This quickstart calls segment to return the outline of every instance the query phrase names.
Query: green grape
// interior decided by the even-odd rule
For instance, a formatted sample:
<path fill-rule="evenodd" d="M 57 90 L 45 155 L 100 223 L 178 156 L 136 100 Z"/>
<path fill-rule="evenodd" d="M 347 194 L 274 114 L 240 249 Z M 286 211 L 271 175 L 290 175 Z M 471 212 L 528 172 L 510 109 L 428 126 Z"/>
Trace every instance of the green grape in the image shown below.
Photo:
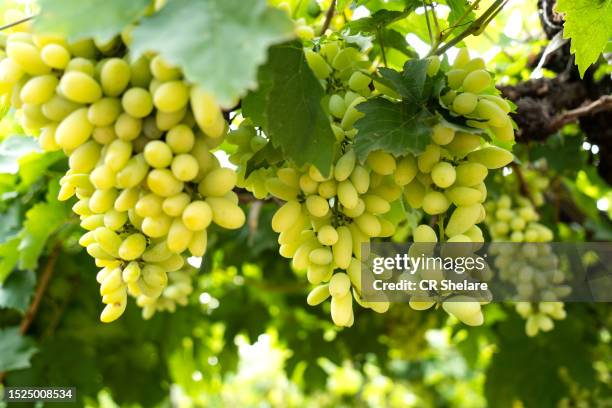
<path fill-rule="evenodd" d="M 192 155 L 188 154 L 179 154 L 173 158 L 172 162 L 171 167 L 172 172 L 177 179 L 183 181 L 190 181 L 196 178 L 199 170 L 199 166 L 197 161 Z M 231 173 L 235 175 L 234 171 Z"/>
<path fill-rule="evenodd" d="M 134 117 L 126 113 L 120 114 L 115 123 L 114 128 L 117 137 L 123 140 L 130 141 L 135 139 L 139 136 L 142 129 L 142 119 Z"/>
<path fill-rule="evenodd" d="M 225 131 L 226 124 L 219 106 L 212 95 L 197 86 L 191 87 L 190 96 L 190 100 L 193 113 L 197 123 L 202 131 L 208 136 L 212 138 L 216 138 L 222 136 Z"/>
<path fill-rule="evenodd" d="M 187 126 L 183 124 L 178 125 L 173 127 L 167 132 L 166 137 L 166 142 L 172 151 L 177 154 L 190 152 L 193 147 L 195 142 L 195 138 L 192 130 Z"/>
<path fill-rule="evenodd" d="M 443 302 L 442 306 L 446 312 L 454 316 L 462 322 L 470 326 L 477 326 L 482 324 L 484 320 L 481 309 L 480 303 L 473 299 L 466 296 L 462 296 L 460 300 L 458 295 L 451 301 Z"/>
<path fill-rule="evenodd" d="M 122 240 L 115 232 L 108 228 L 104 227 L 98 227 L 94 232 L 94 236 L 96 241 L 100 246 L 103 250 L 110 254 L 114 257 L 119 257 L 118 253 L 119 249 L 122 244 Z"/>
<path fill-rule="evenodd" d="M 91 195 L 89 202 L 89 206 L 91 211 L 96 214 L 102 214 L 113 208 L 114 201 L 116 200 L 118 194 L 116 190 L 111 188 L 104 190 L 97 190 Z"/>
<path fill-rule="evenodd" d="M 375 216 L 367 212 L 365 212 L 354 219 L 355 222 L 359 228 L 366 236 L 370 237 L 374 237 L 379 236 L 382 227 L 379 219 Z"/>
<path fill-rule="evenodd" d="M 180 193 L 183 189 L 184 183 L 177 179 L 175 177 L 169 169 L 154 169 L 147 175 L 147 185 L 151 191 L 163 197 L 169 197 Z"/>
<path fill-rule="evenodd" d="M 434 144 L 429 144 L 426 148 L 424 152 L 417 157 L 417 162 L 418 168 L 421 173 L 430 173 L 433 167 L 440 159 L 441 152 L 440 147 Z"/>
<path fill-rule="evenodd" d="M 338 160 L 334 169 L 334 176 L 336 180 L 341 182 L 349 178 L 355 168 L 356 158 L 355 152 L 352 149 L 347 152 Z"/>
<path fill-rule="evenodd" d="M 145 217 L 142 222 L 141 229 L 143 233 L 152 238 L 158 238 L 162 237 L 167 234 L 170 228 L 172 221 L 172 219 L 164 214 L 159 215 L 154 217 Z"/>
<path fill-rule="evenodd" d="M 76 148 L 69 157 L 69 165 L 70 169 L 77 173 L 89 173 L 94 169 L 100 156 L 101 150 L 100 145 L 99 145 L 93 141 L 89 141 Z"/>
<path fill-rule="evenodd" d="M 483 165 L 479 163 L 463 163 L 456 167 L 456 182 L 457 186 L 471 187 L 479 184 L 483 182 L 486 177 L 488 173 L 487 168 Z"/>
<path fill-rule="evenodd" d="M 137 201 L 134 209 L 137 215 L 141 217 L 154 217 L 160 215 L 162 212 L 162 204 L 164 199 L 154 194 L 149 193 L 142 196 Z"/>
<path fill-rule="evenodd" d="M 166 61 L 160 56 L 155 56 L 150 63 L 150 71 L 155 78 L 162 81 L 168 81 L 178 79 L 181 77 L 181 73 L 179 69 L 173 66 Z"/>
<path fill-rule="evenodd" d="M 109 209 L 104 215 L 104 226 L 114 231 L 118 231 L 124 226 L 127 221 L 127 212 L 119 212 L 113 209 Z"/>
<path fill-rule="evenodd" d="M 452 103 L 452 107 L 453 111 L 461 115 L 467 115 L 471 113 L 476 109 L 479 104 L 478 98 L 474 93 L 465 92 L 456 96 Z M 480 115 L 480 110 L 478 112 Z"/>
<path fill-rule="evenodd" d="M 321 285 L 314 288 L 309 294 L 307 298 L 307 303 L 311 306 L 315 306 L 320 304 L 330 297 L 329 285 Z"/>
<path fill-rule="evenodd" d="M 122 106 L 126 113 L 135 118 L 143 118 L 149 115 L 153 109 L 153 103 L 151 95 L 148 91 L 142 88 L 129 88 L 123 95 L 121 101 Z"/>
<path fill-rule="evenodd" d="M 468 206 L 458 206 L 453 212 L 445 229 L 446 236 L 452 237 L 461 234 L 463 234 L 476 224 L 480 216 L 482 209 L 481 210 L 482 205 L 478 203 Z"/>
<path fill-rule="evenodd" d="M 343 98 L 337 94 L 332 94 L 329 100 L 329 110 L 332 115 L 338 119 L 342 119 L 346 111 L 347 106 L 346 105 Z"/>
<path fill-rule="evenodd" d="M 390 205 L 388 201 L 374 194 L 368 194 L 363 196 L 363 200 L 365 205 L 365 210 L 372 214 L 382 214 L 387 213 L 390 209 Z"/>
<path fill-rule="evenodd" d="M 422 205 L 423 209 L 427 214 L 432 215 L 440 214 L 445 212 L 451 204 L 443 193 L 436 191 L 429 191 L 423 198 Z"/>
<path fill-rule="evenodd" d="M 480 146 L 481 142 L 480 136 L 476 134 L 467 133 L 463 132 L 456 132 L 455 136 L 451 142 L 444 147 L 458 157 L 463 157 Z"/>
<path fill-rule="evenodd" d="M 235 172 L 227 168 L 220 168 L 210 171 L 199 185 L 197 190 L 204 196 L 211 196 L 220 197 L 224 196 L 233 189 L 237 181 L 237 176 Z"/>
<path fill-rule="evenodd" d="M 448 188 L 455 182 L 456 178 L 456 173 L 455 169 L 453 165 L 447 162 L 439 162 L 432 167 L 431 174 L 432 180 L 438 187 L 443 188 Z"/>
<path fill-rule="evenodd" d="M 145 147 L 144 152 L 144 157 L 147 163 L 151 166 L 158 169 L 162 169 L 168 167 L 172 162 L 173 156 L 171 148 L 167 144 L 162 141 L 153 141 L 148 143 Z"/>
<path fill-rule="evenodd" d="M 193 232 L 185 226 L 181 219 L 178 218 L 173 221 L 168 233 L 167 242 L 168 249 L 172 252 L 179 254 L 187 249 L 193 237 Z"/>
<path fill-rule="evenodd" d="M 65 72 L 78 72 L 90 77 L 93 78 L 95 74 L 95 67 L 92 61 L 88 59 L 82 58 L 77 57 L 70 60 L 70 61 L 66 67 Z"/>
<path fill-rule="evenodd" d="M 238 205 L 224 198 L 209 197 L 205 200 L 211 207 L 213 215 L 213 222 L 223 228 L 228 229 L 236 229 L 241 227 L 245 221 L 245 215 Z"/>
<path fill-rule="evenodd" d="M 333 246 L 338 240 L 338 233 L 334 227 L 330 225 L 325 225 L 319 229 L 317 233 L 317 238 L 322 245 Z"/>
<path fill-rule="evenodd" d="M 412 182 L 405 186 L 404 192 L 404 196 L 406 200 L 411 207 L 416 209 L 421 208 L 426 192 L 425 186 L 422 185 L 419 181 L 415 179 Z"/>
<path fill-rule="evenodd" d="M 466 76 L 463 82 L 463 87 L 465 91 L 470 93 L 479 94 L 486 90 L 491 84 L 492 79 L 489 73 L 482 69 L 478 69 L 471 72 Z"/>
<path fill-rule="evenodd" d="M 448 86 L 454 90 L 459 89 L 463 84 L 463 82 L 467 74 L 466 70 L 460 69 L 453 69 L 447 73 Z"/>
<path fill-rule="evenodd" d="M 41 57 L 39 50 L 33 45 L 27 43 L 15 41 L 11 41 L 7 43 L 6 50 L 6 55 L 26 73 L 32 76 L 48 74 L 51 70 L 51 68 L 45 64 Z"/>
<path fill-rule="evenodd" d="M 164 199 L 162 205 L 162 209 L 166 214 L 170 216 L 177 217 L 181 215 L 186 207 L 192 201 L 189 195 L 185 193 L 179 193 L 179 194 Z"/>
<path fill-rule="evenodd" d="M 468 156 L 468 161 L 483 164 L 488 169 L 495 169 L 503 167 L 512 162 L 514 158 L 511 152 L 495 146 L 490 146 L 471 152 Z"/>
<path fill-rule="evenodd" d="M 86 142 L 93 132 L 93 125 L 88 121 L 87 114 L 87 108 L 80 108 L 69 114 L 66 118 L 62 120 L 56 130 L 56 141 L 64 150 L 72 150 Z"/>
<path fill-rule="evenodd" d="M 110 98 L 103 98 L 90 105 L 88 112 L 88 120 L 94 125 L 100 127 L 109 126 L 113 124 L 121 112 L 121 104 L 119 100 L 115 98 Z"/>
<path fill-rule="evenodd" d="M 447 145 L 452 142 L 455 136 L 455 132 L 452 128 L 439 124 L 438 124 L 433 127 L 432 132 L 432 138 L 433 142 L 439 145 Z"/>
<path fill-rule="evenodd" d="M 309 195 L 306 199 L 306 207 L 309 213 L 316 217 L 323 217 L 327 215 L 329 211 L 329 204 L 327 200 L 320 196 L 316 195 Z"/>
<path fill-rule="evenodd" d="M 118 171 L 122 169 L 129 161 L 132 155 L 132 143 L 124 141 L 125 140 L 116 139 L 109 144 L 104 157 L 104 164 L 114 171 Z"/>
<path fill-rule="evenodd" d="M 381 175 L 389 175 L 393 174 L 396 169 L 396 162 L 394 157 L 388 153 L 384 152 L 380 150 L 376 150 L 378 151 L 371 152 L 367 158 L 366 163 L 371 167 L 373 171 Z"/>
<path fill-rule="evenodd" d="M 477 104 L 475 112 L 480 118 L 487 119 L 490 125 L 496 127 L 502 127 L 507 124 L 508 119 L 507 114 L 495 103 L 489 100 L 485 99 L 480 99 Z"/>
<path fill-rule="evenodd" d="M 417 161 L 413 155 L 409 154 L 398 161 L 396 169 L 393 175 L 395 183 L 399 186 L 404 186 L 410 184 L 418 172 Z"/>
<path fill-rule="evenodd" d="M 345 207 L 349 209 L 356 208 L 358 201 L 358 192 L 350 181 L 351 180 L 344 180 L 338 184 L 337 190 L 338 198 L 339 202 Z"/>
<path fill-rule="evenodd" d="M 331 313 L 332 319 L 335 324 L 339 326 L 348 326 L 352 325 L 353 320 L 352 301 L 352 297 L 349 293 L 345 296 L 341 297 L 332 297 L 331 304 Z"/>
<path fill-rule="evenodd" d="M 206 201 L 194 201 L 186 206 L 182 214 L 182 221 L 187 228 L 192 231 L 200 231 L 205 229 L 209 226 L 213 219 L 212 207 Z"/>
<path fill-rule="evenodd" d="M 126 188 L 135 187 L 145 179 L 149 168 L 143 155 L 139 154 L 140 155 L 133 156 L 124 167 L 117 175 L 116 179 L 117 187 L 122 188 Z"/>
<path fill-rule="evenodd" d="M 122 59 L 118 58 L 111 58 L 104 62 L 100 74 L 100 80 L 103 92 L 106 96 L 116 97 L 123 93 L 130 82 L 131 69 L 128 63 Z"/>
<path fill-rule="evenodd" d="M 82 72 L 76 71 L 72 71 L 64 74 L 59 83 L 59 89 L 62 95 L 63 96 L 72 101 L 78 103 L 93 103 L 102 97 L 102 91 L 100 85 L 90 76 Z"/>
<path fill-rule="evenodd" d="M 351 281 L 349 277 L 346 273 L 339 272 L 334 274 L 331 278 L 329 282 L 329 294 L 333 297 L 343 297 L 349 294 L 351 287 Z"/>
<path fill-rule="evenodd" d="M 439 57 L 434 55 L 435 56 L 428 57 L 427 60 L 428 61 L 427 74 L 430 78 L 436 75 L 440 69 L 441 61 Z"/>
<path fill-rule="evenodd" d="M 157 88 L 154 94 L 153 101 L 155 106 L 159 111 L 166 112 L 175 112 L 184 108 L 187 104 L 189 100 L 189 90 L 186 84 L 182 81 L 170 81 L 164 83 Z"/>
<path fill-rule="evenodd" d="M 52 68 L 61 70 L 65 68 L 70 60 L 70 54 L 66 48 L 61 45 L 52 43 L 44 46 L 41 51 L 41 58 L 44 63 L 48 66 Z"/>
<path fill-rule="evenodd" d="M 272 219 L 272 229 L 276 232 L 281 232 L 287 230 L 298 220 L 302 210 L 301 204 L 297 201 L 288 201 L 276 211 Z"/>
<path fill-rule="evenodd" d="M 355 91 L 360 91 L 367 88 L 371 81 L 370 77 L 356 70 L 349 79 L 348 84 L 351 89 Z"/>
<path fill-rule="evenodd" d="M 414 242 L 425 243 L 434 243 L 438 242 L 437 236 L 434 230 L 429 226 L 423 224 L 414 229 L 413 236 Z"/>
<path fill-rule="evenodd" d="M 458 186 L 446 191 L 447 197 L 457 206 L 470 206 L 474 204 L 479 203 L 482 199 L 482 193 L 475 188 Z"/>
<path fill-rule="evenodd" d="M 52 75 L 43 75 L 34 77 L 27 81 L 20 91 L 20 98 L 24 104 L 42 104 L 50 100 L 54 96 L 56 88 L 59 82 L 56 76 Z"/>
<path fill-rule="evenodd" d="M 62 121 L 66 117 L 80 107 L 80 105 L 65 98 L 61 96 L 56 94 L 50 100 L 43 104 L 41 108 L 44 115 L 49 119 L 58 122 Z"/>
<path fill-rule="evenodd" d="M 348 130 L 353 127 L 354 123 L 359 119 L 365 115 L 355 107 L 366 100 L 360 96 L 355 99 L 347 106 L 346 111 L 343 117 L 341 122 L 341 126 L 343 130 Z"/>

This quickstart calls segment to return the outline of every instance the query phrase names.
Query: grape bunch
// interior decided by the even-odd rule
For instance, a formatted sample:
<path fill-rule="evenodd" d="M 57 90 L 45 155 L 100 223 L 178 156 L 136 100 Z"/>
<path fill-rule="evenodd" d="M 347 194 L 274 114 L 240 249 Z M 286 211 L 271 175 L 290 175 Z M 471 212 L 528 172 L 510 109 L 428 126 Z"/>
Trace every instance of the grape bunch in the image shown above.
<path fill-rule="evenodd" d="M 491 201 L 487 203 L 487 217 L 486 221 L 492 238 L 495 241 L 508 242 L 548 242 L 553 240 L 553 232 L 547 227 L 539 222 L 539 216 L 533 205 L 527 198 L 520 196 L 515 197 L 514 203 L 510 195 L 504 194 L 495 201 Z"/>
<path fill-rule="evenodd" d="M 102 322 L 114 321 L 125 311 L 128 295 L 136 297 L 145 317 L 150 317 L 155 310 L 172 309 L 175 303 L 182 304 L 190 290 L 185 283 L 189 276 L 185 263 L 187 256 L 203 256 L 206 250 L 208 226 L 212 223 L 228 229 L 236 229 L 243 225 L 245 218 L 233 189 L 237 179 L 235 171 L 222 167 L 211 151 L 223 141 L 228 125 L 212 94 L 185 79 L 180 69 L 170 64 L 159 55 L 147 54 L 134 59 L 125 51 L 129 45 L 128 34 L 102 44 L 87 39 L 70 43 L 61 37 L 20 32 L 7 37 L 5 58 L 0 61 L 0 91 L 20 113 L 23 127 L 39 134 L 40 145 L 47 151 L 62 150 L 69 158 L 69 169 L 60 182 L 59 200 L 67 200 L 76 195 L 73 211 L 81 217 L 81 227 L 88 231 L 79 240 L 101 269 L 97 277 L 105 307 L 101 315 Z"/>

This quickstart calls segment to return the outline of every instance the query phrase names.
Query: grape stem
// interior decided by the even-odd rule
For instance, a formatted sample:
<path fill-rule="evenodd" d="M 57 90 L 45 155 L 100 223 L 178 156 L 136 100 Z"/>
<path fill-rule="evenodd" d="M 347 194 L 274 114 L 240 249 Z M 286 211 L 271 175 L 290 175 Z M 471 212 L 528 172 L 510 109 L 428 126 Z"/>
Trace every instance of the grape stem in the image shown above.
<path fill-rule="evenodd" d="M 325 34 L 326 30 L 330 27 L 331 21 L 335 12 L 336 2 L 336 0 L 332 0 L 331 4 L 328 10 L 327 11 L 323 25 L 321 29 L 320 34 L 321 36 Z"/>
<path fill-rule="evenodd" d="M 425 0 L 422 0 L 422 3 L 424 11 L 428 33 L 430 41 L 430 45 L 431 43 L 433 48 L 434 45 L 434 41 L 433 34 L 430 21 L 429 16 L 428 8 L 425 2 Z"/>
<path fill-rule="evenodd" d="M 516 173 L 519 184 L 520 190 L 523 196 L 525 196 L 535 208 L 536 206 L 528 184 L 520 167 L 517 163 L 513 162 L 511 164 L 512 170 Z"/>
<path fill-rule="evenodd" d="M 22 19 L 12 22 L 2 26 L 0 26 L 0 31 L 2 31 L 18 25 L 31 20 L 36 17 L 36 15 L 32 15 Z"/>
<path fill-rule="evenodd" d="M 441 47 L 439 46 L 444 40 L 443 38 L 440 42 L 433 46 L 427 56 L 436 55 L 441 55 L 451 48 L 456 45 L 470 35 L 480 35 L 484 29 L 503 8 L 507 4 L 509 0 L 496 0 L 480 17 L 475 20 L 462 32 Z M 448 37 L 452 30 L 451 31 L 442 37 Z M 472 11 L 469 9 L 468 13 Z M 471 6 L 474 6 L 476 3 Z"/>

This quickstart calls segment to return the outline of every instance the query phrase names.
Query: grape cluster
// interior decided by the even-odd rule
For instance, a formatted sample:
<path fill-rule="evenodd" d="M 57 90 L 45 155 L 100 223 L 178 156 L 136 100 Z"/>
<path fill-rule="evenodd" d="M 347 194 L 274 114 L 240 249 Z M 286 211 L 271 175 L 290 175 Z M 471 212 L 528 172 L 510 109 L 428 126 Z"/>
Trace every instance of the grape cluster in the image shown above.
<path fill-rule="evenodd" d="M 486 220 L 491 236 L 494 241 L 527 242 L 548 242 L 553 240 L 553 232 L 547 227 L 539 222 L 539 215 L 531 202 L 524 197 L 517 196 L 513 202 L 512 198 L 508 195 L 504 194 L 495 201 L 488 202 L 486 206 L 488 215 Z"/>
<path fill-rule="evenodd" d="M 129 44 L 118 37 L 104 44 L 86 40 L 71 43 L 60 37 L 14 33 L 7 38 L 6 57 L 0 61 L 0 90 L 16 109 L 20 109 L 23 127 L 38 133 L 41 146 L 48 151 L 63 150 L 69 157 L 69 170 L 60 182 L 59 200 L 67 200 L 75 194 L 78 199 L 73 208 L 86 232 L 79 241 L 102 269 L 97 276 L 103 301 L 106 305 L 100 319 L 106 323 L 117 319 L 125 310 L 128 294 L 137 298 L 137 303 L 143 307 L 145 317 L 151 316 L 155 310 L 172 309 L 175 302 L 184 303 L 186 294 L 191 290 L 185 287 L 185 260 L 189 255 L 202 256 L 206 249 L 208 227 L 212 222 L 228 230 L 243 226 L 245 217 L 232 190 L 237 181 L 235 172 L 221 166 L 211 151 L 223 141 L 227 126 L 221 110 L 212 95 L 183 78 L 182 72 L 158 55 L 148 54 L 132 60 L 124 51 Z"/>

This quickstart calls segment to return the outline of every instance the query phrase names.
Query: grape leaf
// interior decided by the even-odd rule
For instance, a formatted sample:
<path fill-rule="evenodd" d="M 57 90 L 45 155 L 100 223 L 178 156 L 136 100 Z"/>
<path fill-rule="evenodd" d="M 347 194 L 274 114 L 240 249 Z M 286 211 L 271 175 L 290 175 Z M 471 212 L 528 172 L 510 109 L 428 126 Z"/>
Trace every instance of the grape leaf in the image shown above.
<path fill-rule="evenodd" d="M 280 147 L 287 157 L 299 165 L 310 163 L 314 165 L 323 173 L 328 173 L 331 165 L 335 140 L 328 118 L 320 104 L 325 92 L 307 64 L 301 46 L 297 41 L 272 47 L 269 54 L 269 61 L 259 71 L 259 90 L 252 92 L 245 98 L 244 111 L 245 115 L 255 118 L 257 126 L 261 126 L 274 147 Z"/>
<path fill-rule="evenodd" d="M 395 103 L 383 98 L 376 98 L 357 105 L 357 109 L 366 114 L 356 122 L 355 126 L 359 131 L 356 137 L 355 148 L 357 155 L 361 161 L 365 160 L 370 151 L 382 150 L 400 157 L 408 153 L 417 154 L 422 152 L 431 139 L 431 121 L 436 116 L 426 109 L 407 103 Z"/>
<path fill-rule="evenodd" d="M 0 282 L 3 282 L 11 273 L 17 264 L 19 260 L 19 255 L 18 248 L 20 240 L 16 237 L 1 244 L 0 245 Z"/>
<path fill-rule="evenodd" d="M 67 207 L 56 201 L 38 203 L 30 208 L 26 214 L 26 218 L 19 236 L 21 240 L 18 247 L 19 253 L 19 265 L 20 269 L 32 269 L 36 267 L 38 259 L 40 256 L 49 237 L 68 219 L 69 213 Z"/>
<path fill-rule="evenodd" d="M 8 308 L 17 310 L 22 313 L 25 313 L 30 302 L 30 299 L 34 291 L 36 280 L 36 276 L 34 272 L 29 270 L 11 274 L 7 280 L 0 284 L 0 308 Z"/>
<path fill-rule="evenodd" d="M 35 31 L 62 34 L 73 40 L 85 38 L 94 38 L 102 42 L 108 41 L 123 30 L 126 26 L 142 16 L 149 5 L 150 0 L 132 0 L 128 1 L 120 0 L 84 0 L 76 2 L 72 0 L 40 0 L 41 12 L 34 22 Z"/>
<path fill-rule="evenodd" d="M 426 87 L 428 62 L 426 60 L 412 59 L 405 63 L 403 71 L 400 73 L 394 70 L 381 67 L 380 72 L 382 76 L 391 82 L 395 89 L 404 99 L 413 104 L 422 104 L 430 97 L 429 93 L 430 87 Z"/>
<path fill-rule="evenodd" d="M 37 352 L 37 349 L 34 345 L 34 341 L 30 338 L 21 335 L 18 327 L 12 327 L 5 329 L 0 329 L 0 350 L 3 350 L 0 354 L 0 371 L 5 371 L 16 370 L 30 367 L 30 360 L 33 354 Z"/>
<path fill-rule="evenodd" d="M 556 3 L 556 10 L 565 14 L 564 33 L 564 38 L 571 38 L 571 52 L 575 55 L 576 63 L 582 77 L 590 65 L 596 62 L 608 43 L 612 38 L 612 0 L 558 0 Z"/>
<path fill-rule="evenodd" d="M 265 62 L 267 47 L 293 37 L 293 27 L 287 15 L 280 10 L 267 7 L 265 0 L 225 0 L 221 1 L 211 0 L 190 1 L 186 0 L 175 0 L 170 2 L 159 12 L 147 18 L 134 30 L 132 49 L 135 54 L 151 51 L 157 51 L 170 62 L 181 67 L 188 79 L 201 85 L 213 94 L 224 107 L 231 107 L 247 90 L 256 88 L 257 67 Z"/>
<path fill-rule="evenodd" d="M 348 23 L 347 26 L 353 34 L 361 32 L 374 33 L 392 23 L 407 16 L 416 8 L 416 4 L 408 7 L 402 11 L 389 10 L 383 9 L 376 12 L 369 16 L 354 20 Z"/>
<path fill-rule="evenodd" d="M 23 156 L 31 152 L 41 151 L 37 141 L 33 137 L 15 136 L 10 136 L 2 141 L 0 145 L 0 173 L 16 174 L 19 170 L 19 159 Z"/>

